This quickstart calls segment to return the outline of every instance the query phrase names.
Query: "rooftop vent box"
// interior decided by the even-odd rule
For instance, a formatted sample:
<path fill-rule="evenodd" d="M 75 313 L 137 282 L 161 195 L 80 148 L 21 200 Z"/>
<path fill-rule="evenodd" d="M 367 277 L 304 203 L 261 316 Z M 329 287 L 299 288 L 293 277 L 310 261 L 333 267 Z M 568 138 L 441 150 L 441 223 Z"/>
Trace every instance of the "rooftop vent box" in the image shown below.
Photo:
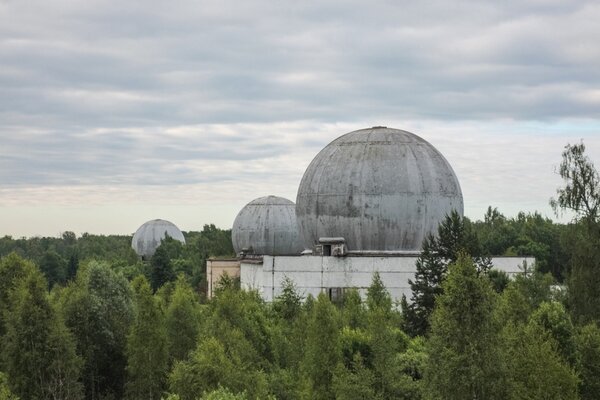
<path fill-rule="evenodd" d="M 319 239 L 319 244 L 315 246 L 315 254 L 323 256 L 332 256 L 339 257 L 347 255 L 347 250 L 344 237 L 323 237 Z"/>

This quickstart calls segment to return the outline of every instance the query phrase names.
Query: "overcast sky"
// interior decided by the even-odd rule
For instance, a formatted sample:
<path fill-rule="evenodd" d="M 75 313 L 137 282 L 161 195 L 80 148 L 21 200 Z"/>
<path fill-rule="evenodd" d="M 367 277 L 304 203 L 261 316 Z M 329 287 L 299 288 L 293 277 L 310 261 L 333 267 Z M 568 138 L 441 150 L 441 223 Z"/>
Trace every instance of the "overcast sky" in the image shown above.
<path fill-rule="evenodd" d="M 328 142 L 347 132 L 376 125 L 407 129 L 429 141 L 447 157 L 462 184 L 466 215 L 479 220 L 489 204 L 512 217 L 519 211 L 537 211 L 555 219 L 548 202 L 562 182 L 555 172 L 564 144 L 585 141 L 590 158 L 600 166 L 600 3 L 596 1 L 339 1 L 104 1 L 92 0 L 54 1 L 0 0 L 0 235 L 56 235 L 67 230 L 95 233 L 133 233 L 146 219 L 169 219 L 184 230 L 199 230 L 207 222 L 228 229 L 240 208 L 256 197 L 272 194 L 295 200 L 297 186 L 308 163 Z"/>

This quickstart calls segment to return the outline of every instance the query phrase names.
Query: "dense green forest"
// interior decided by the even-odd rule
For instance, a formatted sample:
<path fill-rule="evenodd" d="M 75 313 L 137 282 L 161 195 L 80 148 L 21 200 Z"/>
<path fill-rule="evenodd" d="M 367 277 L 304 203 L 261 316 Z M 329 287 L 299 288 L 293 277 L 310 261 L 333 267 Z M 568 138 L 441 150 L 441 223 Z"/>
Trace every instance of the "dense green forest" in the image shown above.
<path fill-rule="evenodd" d="M 171 400 L 230 399 L 600 399 L 600 378 L 600 177 L 580 145 L 565 147 L 560 173 L 566 182 L 552 202 L 557 211 L 570 210 L 576 217 L 571 224 L 558 224 L 536 213 L 507 218 L 491 206 L 482 219 L 474 222 L 455 213 L 446 217 L 435 234 L 425 240 L 412 283 L 413 297 L 394 303 L 377 273 L 364 300 L 356 290 L 347 290 L 338 303 L 321 294 L 316 299 L 297 290 L 292 281 L 284 282 L 284 292 L 272 303 L 265 303 L 257 293 L 240 290 L 238 281 L 223 278 L 213 299 L 204 298 L 204 266 L 208 256 L 232 256 L 231 233 L 208 224 L 202 231 L 185 233 L 187 245 L 166 239 L 150 260 L 142 263 L 131 249 L 131 237 L 64 234 L 58 238 L 0 238 L 0 399 L 167 399 Z M 490 255 L 534 255 L 538 261 L 512 280 L 489 266 Z"/>

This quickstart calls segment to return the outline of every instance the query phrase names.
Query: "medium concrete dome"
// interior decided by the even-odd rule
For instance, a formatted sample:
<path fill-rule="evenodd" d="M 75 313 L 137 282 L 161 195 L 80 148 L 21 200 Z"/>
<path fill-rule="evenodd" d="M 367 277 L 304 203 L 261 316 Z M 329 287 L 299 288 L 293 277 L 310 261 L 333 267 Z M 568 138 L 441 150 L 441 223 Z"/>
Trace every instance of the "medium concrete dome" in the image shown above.
<path fill-rule="evenodd" d="M 254 200 L 243 207 L 236 217 L 232 229 L 232 241 L 235 252 L 239 254 L 244 249 L 252 248 L 253 254 L 266 255 L 299 255 L 303 248 L 296 221 L 295 206 L 292 201 L 276 196 L 266 196 Z"/>
<path fill-rule="evenodd" d="M 299 186 L 296 209 L 299 228 L 306 247 L 311 249 L 321 237 L 344 237 L 349 250 L 371 250 L 375 251 L 396 250 L 414 251 L 421 249 L 422 241 L 428 233 L 435 233 L 441 220 L 453 210 L 463 215 L 463 200 L 459 182 L 450 165 L 440 152 L 425 140 L 410 132 L 383 127 L 374 127 L 348 133 L 338 138 L 325 147 L 313 160 L 308 167 Z"/>
<path fill-rule="evenodd" d="M 140 226 L 133 236 L 132 243 L 132 247 L 139 256 L 145 258 L 151 257 L 159 246 L 166 235 L 185 244 L 185 239 L 182 233 L 176 225 L 168 221 L 160 219 L 156 219 L 147 222 Z"/>

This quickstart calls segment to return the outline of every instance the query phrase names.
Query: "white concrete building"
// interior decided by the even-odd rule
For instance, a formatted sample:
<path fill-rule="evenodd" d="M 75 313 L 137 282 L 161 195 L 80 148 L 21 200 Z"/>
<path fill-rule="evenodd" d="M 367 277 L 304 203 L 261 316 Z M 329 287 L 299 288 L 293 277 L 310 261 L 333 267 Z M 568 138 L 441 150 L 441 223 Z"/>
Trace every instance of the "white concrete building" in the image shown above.
<path fill-rule="evenodd" d="M 258 290 L 266 301 L 271 301 L 281 293 L 283 280 L 287 278 L 293 281 L 299 293 L 305 297 L 310 294 L 316 297 L 319 293 L 324 292 L 333 300 L 342 296 L 345 289 L 354 288 L 358 289 L 362 297 L 365 297 L 367 288 L 371 285 L 374 272 L 378 272 L 393 300 L 400 300 L 404 294 L 410 302 L 411 291 L 408 279 L 414 280 L 416 270 L 415 265 L 418 255 L 414 254 L 397 255 L 370 255 L 366 256 L 350 255 L 344 257 L 304 255 L 300 256 L 262 256 L 262 262 L 258 259 L 240 259 L 240 278 L 243 289 Z M 529 266 L 534 265 L 535 259 L 531 257 L 493 257 L 492 262 L 494 268 L 506 272 L 509 276 L 520 273 L 524 262 Z"/>
<path fill-rule="evenodd" d="M 459 181 L 449 163 L 435 147 L 418 136 L 406 131 L 377 126 L 348 133 L 334 140 L 316 155 L 306 170 L 299 186 L 296 203 L 271 196 L 255 200 L 241 210 L 231 233 L 240 257 L 240 280 L 243 288 L 259 290 L 265 300 L 271 301 L 280 294 L 285 277 L 292 280 L 301 294 L 315 296 L 324 291 L 333 299 L 342 296 L 345 289 L 356 288 L 364 295 L 376 271 L 380 273 L 383 283 L 396 301 L 404 295 L 411 299 L 409 279 L 414 279 L 416 262 L 424 239 L 431 234 L 436 234 L 439 225 L 451 212 L 463 216 L 463 199 Z M 494 266 L 510 275 L 517 273 L 524 262 L 532 266 L 535 260 L 530 257 L 498 257 L 491 259 Z M 292 248 L 307 249 L 302 252 L 290 253 Z M 301 241 L 296 248 L 296 236 Z"/>

